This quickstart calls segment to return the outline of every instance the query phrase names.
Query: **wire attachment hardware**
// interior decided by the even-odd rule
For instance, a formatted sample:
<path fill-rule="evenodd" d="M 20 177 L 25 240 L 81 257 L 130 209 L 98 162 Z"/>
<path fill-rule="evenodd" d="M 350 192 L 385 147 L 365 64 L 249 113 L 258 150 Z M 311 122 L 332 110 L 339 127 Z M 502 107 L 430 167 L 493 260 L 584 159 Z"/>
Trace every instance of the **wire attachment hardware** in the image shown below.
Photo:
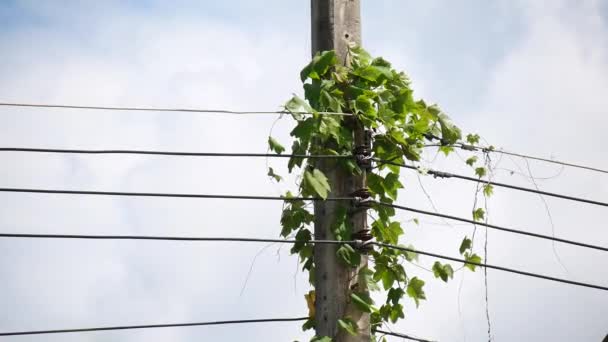
<path fill-rule="evenodd" d="M 365 188 L 356 190 L 349 195 L 353 197 L 351 214 L 363 212 L 371 208 L 375 202 L 371 196 L 369 189 Z M 372 250 L 374 241 L 370 230 L 367 228 L 353 233 L 351 238 L 355 241 L 352 245 L 353 248 L 364 254 L 366 254 Z"/>
<path fill-rule="evenodd" d="M 352 206 L 353 212 L 358 212 L 366 210 L 371 208 L 374 202 L 372 198 L 371 199 L 371 194 L 368 188 L 361 188 L 351 193 L 349 196 L 353 197 L 352 202 Z"/>
<path fill-rule="evenodd" d="M 431 175 L 435 178 L 451 178 L 453 174 L 446 172 L 434 170 L 428 170 L 427 173 Z"/>
<path fill-rule="evenodd" d="M 373 245 L 374 247 L 375 242 L 372 237 L 372 239 L 368 240 L 369 241 L 358 240 L 354 240 L 354 241 L 351 245 L 354 249 L 362 253 L 363 254 L 367 254 L 371 251 L 373 250 Z"/>
<path fill-rule="evenodd" d="M 364 130 L 364 139 L 363 144 L 355 147 L 353 153 L 356 162 L 359 167 L 364 170 L 369 172 L 372 168 L 372 159 L 371 155 L 372 143 L 373 132 L 370 130 Z"/>

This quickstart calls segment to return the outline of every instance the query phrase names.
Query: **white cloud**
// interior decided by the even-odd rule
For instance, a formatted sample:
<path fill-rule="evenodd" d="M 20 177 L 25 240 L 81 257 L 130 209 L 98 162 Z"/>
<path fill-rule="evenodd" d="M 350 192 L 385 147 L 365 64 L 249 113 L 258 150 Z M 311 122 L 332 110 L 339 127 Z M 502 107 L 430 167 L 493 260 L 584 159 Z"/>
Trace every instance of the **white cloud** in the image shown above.
<path fill-rule="evenodd" d="M 281 6 L 272 10 L 283 15 L 276 23 L 267 19 L 258 27 L 189 13 L 185 5 L 171 11 L 131 8 L 116 4 L 83 8 L 67 2 L 62 6 L 29 6 L 26 11 L 39 20 L 0 35 L 3 62 L 0 66 L 0 98 L 4 101 L 254 109 L 274 109 L 299 87 L 297 73 L 308 57 L 308 6 Z M 481 133 L 493 143 L 516 150 L 606 166 L 600 150 L 607 83 L 603 78 L 608 68 L 605 23 L 597 13 L 597 2 L 538 8 L 525 3 L 479 9 L 480 21 L 464 6 L 446 8 L 433 4 L 369 8 L 363 24 L 371 28 L 364 38 L 373 52 L 385 55 L 411 73 L 418 93 L 437 101 L 465 128 Z M 1 330 L 300 315 L 306 312 L 302 295 L 307 284 L 299 274 L 294 281 L 295 263 L 283 247 L 279 263 L 273 246 L 259 256 L 244 297 L 238 297 L 252 258 L 263 245 L 102 242 L 4 241 L 0 245 L 5 252 L 0 262 L 0 301 L 11 310 L 0 315 Z M 162 234 L 214 236 L 277 236 L 280 203 L 42 196 L 5 194 L 1 197 L 0 228 L 4 231 Z M 235 117 L 189 114 L 98 112 L 70 110 L 24 110 L 5 108 L 0 109 L 0 141 L 1 145 L 213 151 L 265 151 L 265 137 L 274 117 Z M 265 180 L 265 160 L 18 155 L 5 153 L 1 175 L 5 186 L 275 195 L 278 189 Z M 489 278 L 491 311 L 496 340 L 600 340 L 608 304 L 602 293 L 492 271 Z M 463 325 L 469 340 L 482 340 L 485 335 L 481 272 L 467 273 L 460 299 L 462 317 L 458 312 L 458 286 L 462 272 L 446 286 L 416 267 L 407 270 L 426 278 L 428 299 L 417 311 L 408 304 L 405 322 L 397 330 L 444 341 L 463 340 Z M 298 323 L 283 325 L 125 332 L 64 336 L 45 339 L 50 341 L 145 340 L 153 339 L 260 340 L 284 341 L 302 336 Z M 490 262 L 564 277 L 549 244 L 492 232 L 490 236 Z M 608 246 L 608 237 L 601 227 L 602 209 L 548 199 L 558 236 Z M 551 233 L 544 207 L 538 197 L 497 190 L 491 202 L 491 218 L 494 223 Z M 454 255 L 459 241 L 471 228 L 425 225 L 407 228 L 406 239 L 422 249 Z M 423 179 L 439 210 L 467 217 L 472 205 L 472 184 Z M 606 262 L 600 253 L 560 246 L 556 247 L 574 279 L 606 285 Z M 540 182 L 544 189 L 594 198 L 608 198 L 608 189 L 597 175 L 567 169 L 558 179 Z M 429 206 L 414 177 L 405 172 L 406 194 L 401 201 L 416 207 Z M 286 142 L 290 125 L 285 119 L 277 125 L 275 136 Z M 457 163 L 439 159 L 435 167 L 469 172 Z M 537 174 L 551 174 L 556 168 L 532 163 Z M 411 14 L 408 31 L 401 22 L 406 9 Z M 503 172 L 502 180 L 530 185 Z M 517 167 L 506 157 L 502 166 Z M 415 49 L 407 41 L 416 37 Z M 450 40 L 450 50 L 440 42 Z M 381 27 L 392 31 L 382 36 Z"/>

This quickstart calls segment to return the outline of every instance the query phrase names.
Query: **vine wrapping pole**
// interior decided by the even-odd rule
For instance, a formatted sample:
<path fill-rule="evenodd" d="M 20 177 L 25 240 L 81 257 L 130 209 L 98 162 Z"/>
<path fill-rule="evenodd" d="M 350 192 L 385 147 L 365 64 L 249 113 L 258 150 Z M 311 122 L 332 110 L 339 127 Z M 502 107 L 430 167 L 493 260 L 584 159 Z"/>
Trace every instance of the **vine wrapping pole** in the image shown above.
<path fill-rule="evenodd" d="M 351 301 L 351 293 L 355 291 L 359 293 L 368 293 L 367 285 L 358 283 L 358 270 L 367 265 L 367 257 L 363 254 L 360 266 L 355 269 L 344 265 L 336 256 L 337 246 L 319 244 L 314 246 L 315 273 L 314 278 L 316 295 L 315 308 L 315 319 L 316 337 L 331 337 L 335 342 L 371 342 L 370 315 L 357 309 Z M 361 44 L 360 9 L 360 0 L 311 0 L 312 55 L 321 51 L 334 50 L 342 63 L 346 63 L 349 43 Z M 361 175 L 353 175 L 337 166 L 336 161 L 328 159 L 318 161 L 315 165 L 326 175 L 331 186 L 331 196 L 351 196 L 358 191 L 366 188 L 366 179 L 365 172 Z M 336 207 L 345 203 L 326 201 L 317 201 L 314 208 L 314 231 L 315 239 L 333 239 L 332 226 L 336 216 Z M 361 210 L 351 210 L 349 220 L 354 233 L 367 232 L 367 215 L 365 209 Z M 353 120 L 345 119 L 343 123 L 354 126 L 354 138 L 355 146 L 360 147 L 366 144 L 365 133 L 362 127 Z M 347 318 L 357 323 L 358 334 L 354 336 L 339 328 L 338 320 Z"/>

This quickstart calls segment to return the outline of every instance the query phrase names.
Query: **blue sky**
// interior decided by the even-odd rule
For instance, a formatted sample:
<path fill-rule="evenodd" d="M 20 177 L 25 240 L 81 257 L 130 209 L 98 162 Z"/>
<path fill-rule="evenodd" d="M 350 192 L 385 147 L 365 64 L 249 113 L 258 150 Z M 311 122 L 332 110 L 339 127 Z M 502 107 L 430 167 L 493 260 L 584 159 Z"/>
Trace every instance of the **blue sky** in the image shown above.
<path fill-rule="evenodd" d="M 300 92 L 298 73 L 310 56 L 308 1 L 161 2 L 66 1 L 3 1 L 0 6 L 0 101 L 141 106 L 164 106 L 258 110 L 275 110 L 294 92 Z M 417 95 L 438 103 L 465 131 L 478 132 L 494 146 L 608 168 L 603 151 L 608 85 L 608 7 L 605 1 L 501 2 L 473 1 L 363 1 L 363 43 L 374 55 L 382 55 L 411 76 Z M 239 295 L 254 257 L 264 245 L 206 245 L 167 243 L 32 241 L 1 240 L 0 269 L 0 331 L 301 315 L 307 312 L 303 296 L 309 288 L 286 248 L 268 247 L 259 254 L 243 295 Z M 44 196 L 0 193 L 0 231 L 21 232 L 277 237 L 280 203 Z M 266 137 L 275 118 L 212 115 L 0 108 L 0 146 L 265 152 Z M 102 157 L 4 154 L 1 171 L 2 186 L 107 190 L 278 195 L 291 184 L 275 185 L 266 178 L 265 160 L 106 156 Z M 488 280 L 494 341 L 599 341 L 607 332 L 608 296 L 600 292 L 490 271 Z M 448 285 L 412 266 L 407 271 L 427 280 L 428 300 L 418 309 L 409 302 L 405 320 L 392 329 L 441 341 L 487 341 L 482 272 L 459 272 Z M 545 198 L 554 224 L 553 229 L 542 198 L 498 189 L 489 203 L 491 222 L 499 224 L 582 241 L 608 246 L 603 209 Z M 568 271 L 559 266 L 550 243 L 489 232 L 489 260 L 496 264 L 606 285 L 608 260 L 602 253 L 555 245 Z M 297 323 L 280 325 L 174 329 L 17 338 L 10 341 L 182 341 L 196 339 L 216 341 L 252 340 L 277 341 L 307 340 Z M 537 181 L 542 189 L 603 200 L 608 199 L 608 182 L 597 174 L 532 163 L 529 168 L 538 178 L 559 174 L 558 178 Z M 405 241 L 425 250 L 456 256 L 458 244 L 471 227 L 445 227 L 442 221 L 421 217 L 421 226 L 407 226 Z M 470 184 L 421 178 L 437 209 L 463 217 L 470 213 L 474 190 Z M 532 187 L 530 179 L 508 171 L 527 172 L 525 161 L 504 157 L 496 168 L 496 180 Z M 405 173 L 402 203 L 425 209 L 432 208 L 414 175 Z M 425 163 L 439 169 L 470 174 L 457 157 L 446 159 L 429 154 Z M 287 145 L 292 121 L 280 120 L 272 133 Z M 281 160 L 269 163 L 277 170 L 286 169 Z M 434 259 L 421 258 L 422 266 L 432 265 Z M 402 213 L 403 222 L 413 217 Z"/>

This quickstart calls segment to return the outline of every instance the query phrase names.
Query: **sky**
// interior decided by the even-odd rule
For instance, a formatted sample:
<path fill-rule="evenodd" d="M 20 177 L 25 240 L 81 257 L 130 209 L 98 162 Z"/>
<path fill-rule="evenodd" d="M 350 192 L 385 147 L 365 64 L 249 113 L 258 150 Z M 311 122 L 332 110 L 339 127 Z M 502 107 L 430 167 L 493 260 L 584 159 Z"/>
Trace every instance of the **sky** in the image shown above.
<path fill-rule="evenodd" d="M 310 57 L 309 1 L 206 1 L 7 1 L 0 3 L 0 101 L 86 105 L 187 107 L 244 110 L 277 110 L 294 93 L 302 93 L 298 73 Z M 489 143 L 507 150 L 608 168 L 601 146 L 608 121 L 604 113 L 608 103 L 608 1 L 450 1 L 362 0 L 362 44 L 374 55 L 381 55 L 411 77 L 416 96 L 440 105 L 464 131 L 478 133 Z M 33 330 L 97 326 L 306 316 L 305 294 L 310 288 L 288 248 L 265 244 L 34 240 L 0 239 L 0 331 Z M 0 232 L 222 236 L 277 238 L 281 203 L 249 201 L 93 197 L 0 193 Z M 1 107 L 0 146 L 99 149 L 136 149 L 214 152 L 263 152 L 275 116 L 142 112 L 117 112 Z M 1 187 L 224 194 L 279 195 L 294 183 L 276 184 L 267 179 L 265 159 L 228 159 L 126 156 L 51 155 L 2 152 Z M 600 341 L 608 332 L 608 296 L 605 292 L 488 270 L 488 307 L 494 341 Z M 407 265 L 408 274 L 425 279 L 427 298 L 417 310 L 413 302 L 406 302 L 406 319 L 390 327 L 395 331 L 441 341 L 488 341 L 483 272 L 459 271 L 447 285 L 417 266 Z M 497 188 L 488 203 L 489 222 L 608 247 L 604 208 Z M 608 257 L 600 252 L 492 231 L 488 233 L 488 263 L 608 286 Z M 4 338 L 8 341 L 193 341 L 304 341 L 311 337 L 297 323 L 165 329 Z M 494 154 L 495 180 L 604 201 L 608 199 L 608 180 L 605 175 Z M 467 217 L 473 205 L 475 185 L 454 180 L 438 180 L 403 171 L 400 204 Z M 457 257 L 461 238 L 474 228 L 399 212 L 403 223 L 417 216 L 421 225 L 407 223 L 403 242 L 428 251 Z M 447 158 L 427 152 L 423 165 L 471 175 L 458 157 L 469 157 L 465 151 Z M 285 117 L 275 124 L 272 135 L 287 145 L 293 121 Z M 478 228 L 475 250 L 482 255 L 485 230 Z M 277 172 L 287 173 L 284 161 L 269 160 Z M 428 267 L 436 260 L 422 257 L 419 266 Z"/>

